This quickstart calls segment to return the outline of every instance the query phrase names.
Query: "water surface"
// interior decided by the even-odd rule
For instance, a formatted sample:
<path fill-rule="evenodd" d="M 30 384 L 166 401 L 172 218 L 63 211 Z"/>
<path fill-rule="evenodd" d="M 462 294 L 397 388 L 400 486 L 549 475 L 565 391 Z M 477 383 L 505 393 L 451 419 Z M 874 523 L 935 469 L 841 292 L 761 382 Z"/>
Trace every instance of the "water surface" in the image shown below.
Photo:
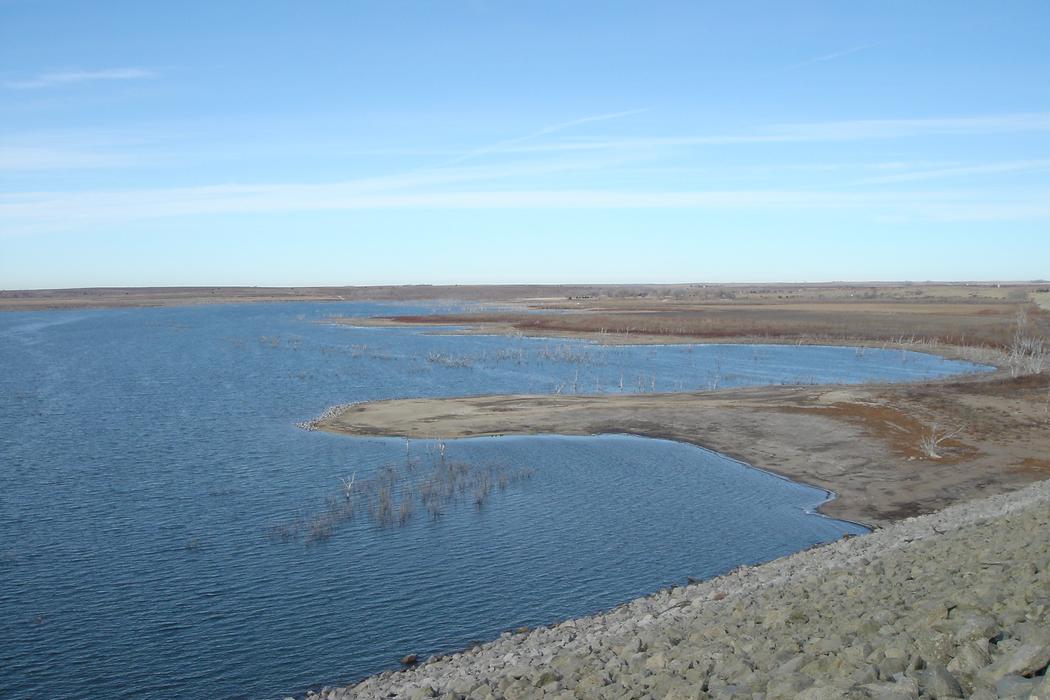
<path fill-rule="evenodd" d="M 532 476 L 494 490 L 479 510 L 468 493 L 451 498 L 437 520 L 418 510 L 403 526 L 381 527 L 363 514 L 339 526 L 322 543 L 270 537 L 275 526 L 316 517 L 350 473 L 365 482 L 388 465 L 428 470 L 442 459 L 436 442 L 353 438 L 301 431 L 294 426 L 335 403 L 401 397 L 504 393 L 663 391 L 775 383 L 848 382 L 925 379 L 980 368 L 919 353 L 829 347 L 689 345 L 606 347 L 581 341 L 475 336 L 442 336 L 415 329 L 350 328 L 320 323 L 326 316 L 433 312 L 437 306 L 287 303 L 198 307 L 0 314 L 0 583 L 0 697 L 279 697 L 318 684 L 346 682 L 391 666 L 404 654 L 451 650 L 520 625 L 538 625 L 603 609 L 670 584 L 773 558 L 860 528 L 811 514 L 827 494 L 750 468 L 694 446 L 625 436 L 484 438 L 447 442 L 444 459 L 491 469 L 530 469 Z"/>

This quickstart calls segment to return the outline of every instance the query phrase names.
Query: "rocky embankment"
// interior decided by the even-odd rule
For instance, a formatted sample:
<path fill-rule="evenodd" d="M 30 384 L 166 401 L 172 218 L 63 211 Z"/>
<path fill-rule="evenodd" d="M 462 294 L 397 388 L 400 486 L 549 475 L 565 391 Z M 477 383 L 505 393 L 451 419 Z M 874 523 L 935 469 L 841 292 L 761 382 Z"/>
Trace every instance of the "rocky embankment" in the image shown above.
<path fill-rule="evenodd" d="M 1011 494 L 957 505 L 932 515 L 909 519 L 862 537 L 846 539 L 757 567 L 744 567 L 717 579 L 655 594 L 601 614 L 502 638 L 470 650 L 430 660 L 408 671 L 384 673 L 347 688 L 327 688 L 309 698 L 763 698 L 837 699 L 842 698 L 1050 698 L 1050 482 L 1043 481 Z"/>

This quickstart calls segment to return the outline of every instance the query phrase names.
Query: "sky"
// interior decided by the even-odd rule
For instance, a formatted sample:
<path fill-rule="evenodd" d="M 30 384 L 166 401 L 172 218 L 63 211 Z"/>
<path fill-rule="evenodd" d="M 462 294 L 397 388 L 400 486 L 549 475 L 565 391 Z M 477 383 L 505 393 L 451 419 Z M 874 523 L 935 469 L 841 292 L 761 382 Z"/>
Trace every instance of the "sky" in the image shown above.
<path fill-rule="evenodd" d="M 762 2 L 402 0 L 177 2 L 0 0 L 0 289 L 100 286 L 832 281 L 837 280 L 1022 280 L 1050 278 L 1050 5 L 1033 1 Z"/>

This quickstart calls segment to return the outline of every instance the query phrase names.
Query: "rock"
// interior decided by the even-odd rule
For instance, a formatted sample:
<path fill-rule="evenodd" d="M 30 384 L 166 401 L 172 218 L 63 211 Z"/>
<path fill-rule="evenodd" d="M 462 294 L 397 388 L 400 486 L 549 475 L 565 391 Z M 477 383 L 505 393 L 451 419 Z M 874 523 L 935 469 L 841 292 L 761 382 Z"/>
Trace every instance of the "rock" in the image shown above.
<path fill-rule="evenodd" d="M 546 686 L 555 683 L 560 682 L 562 678 L 560 674 L 552 670 L 549 669 L 538 672 L 533 680 L 533 685 L 538 688 Z"/>
<path fill-rule="evenodd" d="M 898 657 L 894 656 L 885 659 L 876 665 L 879 678 L 885 680 L 893 679 L 897 675 L 902 673 L 908 668 L 908 659 L 903 657 Z"/>
<path fill-rule="evenodd" d="M 463 679 L 456 679 L 447 683 L 448 690 L 457 695 L 466 696 L 470 694 L 479 684 L 471 680 Z"/>
<path fill-rule="evenodd" d="M 775 674 L 791 673 L 797 671 L 812 661 L 813 657 L 807 654 L 797 654 L 774 669 Z"/>
<path fill-rule="evenodd" d="M 427 698 L 434 698 L 438 695 L 434 688 L 427 686 L 422 686 L 424 687 L 417 688 L 409 693 L 408 697 L 412 700 L 423 700 Z"/>
<path fill-rule="evenodd" d="M 849 677 L 849 681 L 855 685 L 859 685 L 876 682 L 879 678 L 877 668 L 868 664 L 861 664 L 859 668 Z"/>
<path fill-rule="evenodd" d="M 518 679 L 513 682 L 503 691 L 503 695 L 506 700 L 527 700 L 535 696 L 536 690 L 524 679 Z"/>
<path fill-rule="evenodd" d="M 661 671 L 667 667 L 667 659 L 663 653 L 658 652 L 649 656 L 644 663 L 644 667 L 649 670 L 654 672 Z"/>
<path fill-rule="evenodd" d="M 1036 681 L 1015 675 L 1009 675 L 1001 678 L 997 681 L 995 686 L 998 698 L 1015 699 L 1027 699 L 1032 691 L 1036 688 Z"/>
<path fill-rule="evenodd" d="M 956 655 L 947 665 L 947 670 L 954 674 L 960 673 L 965 674 L 975 674 L 992 662 L 988 649 L 988 643 L 984 640 L 976 640 L 967 643 L 958 648 Z"/>
<path fill-rule="evenodd" d="M 664 700 L 705 700 L 708 696 L 700 690 L 686 685 L 682 687 L 672 688 L 666 691 L 666 694 L 662 696 Z"/>
<path fill-rule="evenodd" d="M 984 688 L 980 688 L 975 690 L 968 696 L 968 700 L 997 700 L 998 696 L 994 690 Z"/>
<path fill-rule="evenodd" d="M 418 663 L 418 655 L 414 654 L 410 654 L 403 657 L 400 661 L 401 664 L 407 666 L 412 666 Z"/>
<path fill-rule="evenodd" d="M 749 688 L 739 685 L 734 684 L 730 685 L 717 685 L 710 688 L 710 692 L 711 696 L 720 700 L 751 700 L 753 695 Z"/>
<path fill-rule="evenodd" d="M 957 646 L 950 635 L 942 633 L 933 633 L 923 636 L 917 640 L 915 647 L 919 654 L 925 661 L 946 664 L 950 661 Z"/>
<path fill-rule="evenodd" d="M 967 612 L 956 617 L 952 617 L 945 624 L 958 645 L 969 641 L 978 640 L 988 640 L 996 635 L 998 624 L 994 617 L 974 612 Z"/>
<path fill-rule="evenodd" d="M 1042 645 L 1024 644 L 1015 650 L 999 665 L 999 669 L 1005 674 L 1029 677 L 1047 668 L 1050 663 L 1050 645 Z"/>
<path fill-rule="evenodd" d="M 919 673 L 919 688 L 932 698 L 960 698 L 965 695 L 959 683 L 945 667 L 939 664 L 929 664 L 925 670 Z"/>
<path fill-rule="evenodd" d="M 641 640 L 638 636 L 633 636 L 627 640 L 623 647 L 623 655 L 629 655 L 645 651 L 645 648 Z"/>
<path fill-rule="evenodd" d="M 824 685 L 819 686 L 812 686 L 800 692 L 796 697 L 799 700 L 842 700 L 847 696 L 843 689 L 834 686 Z"/>
<path fill-rule="evenodd" d="M 576 686 L 576 694 L 580 695 L 581 691 L 586 694 L 587 693 L 611 684 L 612 680 L 607 673 L 603 672 L 587 674 L 580 679 Z"/>
<path fill-rule="evenodd" d="M 814 679 L 804 674 L 796 672 L 789 672 L 773 676 L 768 682 L 766 689 L 766 700 L 791 700 L 797 697 L 800 691 L 804 690 L 814 684 Z"/>
<path fill-rule="evenodd" d="M 1050 675 L 1045 675 L 1041 680 L 1030 692 L 1029 700 L 1050 700 Z"/>
<path fill-rule="evenodd" d="M 860 686 L 867 695 L 874 700 L 913 700 L 919 698 L 919 687 L 913 682 L 880 682 L 878 683 L 871 683 Z"/>

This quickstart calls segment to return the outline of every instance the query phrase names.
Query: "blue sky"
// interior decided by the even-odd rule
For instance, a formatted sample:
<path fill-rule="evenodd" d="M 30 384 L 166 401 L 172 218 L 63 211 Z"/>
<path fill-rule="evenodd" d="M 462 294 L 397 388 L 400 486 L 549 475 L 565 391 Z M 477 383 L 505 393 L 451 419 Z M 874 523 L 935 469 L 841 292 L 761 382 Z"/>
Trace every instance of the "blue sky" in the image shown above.
<path fill-rule="evenodd" d="M 496 2 L 69 2 L 56 0 L 0 0 L 0 289 L 110 285 L 757 281 L 1050 278 L 1050 4 L 1043 2 Z"/>

